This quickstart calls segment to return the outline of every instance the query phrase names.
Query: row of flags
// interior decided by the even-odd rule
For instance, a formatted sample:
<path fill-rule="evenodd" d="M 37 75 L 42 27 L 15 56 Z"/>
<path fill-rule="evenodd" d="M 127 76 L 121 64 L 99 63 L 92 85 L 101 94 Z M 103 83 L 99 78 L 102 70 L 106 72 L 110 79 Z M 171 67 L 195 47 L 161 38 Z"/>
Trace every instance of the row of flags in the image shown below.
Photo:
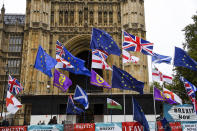
<path fill-rule="evenodd" d="M 85 75 L 91 77 L 91 84 L 92 84 L 106 88 L 117 88 L 129 90 L 133 90 L 143 94 L 144 82 L 139 81 L 126 72 L 113 65 L 112 69 L 109 65 L 108 65 L 106 61 L 109 55 L 113 54 L 119 56 L 121 55 L 121 51 L 114 40 L 109 34 L 104 31 L 99 29 L 93 28 L 92 33 L 92 38 L 90 43 L 90 47 L 92 50 L 92 68 L 104 69 L 113 70 L 112 77 L 112 87 L 101 77 L 93 70 L 89 71 L 85 66 L 85 61 L 74 56 L 58 41 L 56 43 L 56 60 L 47 54 L 41 46 L 39 46 L 34 67 L 44 73 L 50 77 L 52 77 L 51 69 L 55 67 L 55 68 L 59 68 L 77 74 Z M 153 63 L 165 63 L 170 64 L 172 59 L 171 57 L 158 54 L 153 51 L 153 43 L 147 41 L 123 31 L 123 35 L 122 52 L 123 63 L 131 62 L 136 63 L 140 60 L 136 57 L 131 55 L 128 51 L 142 52 L 144 55 L 151 55 Z M 177 66 L 182 66 L 193 70 L 197 70 L 197 63 L 193 59 L 189 57 L 185 51 L 175 46 L 175 50 L 174 65 Z M 72 85 L 72 81 L 67 77 L 63 74 L 55 70 L 54 73 L 54 86 L 58 87 L 64 92 Z M 165 81 L 172 84 L 172 77 L 167 76 L 162 73 L 155 67 L 152 74 L 158 81 Z M 75 99 L 80 101 L 83 96 L 82 101 L 85 108 L 88 108 L 88 105 L 84 105 L 84 103 L 88 100 L 84 98 L 85 94 L 82 89 L 80 90 L 77 85 L 78 92 L 81 92 L 81 96 Z M 69 96 L 70 102 L 72 102 L 72 100 Z M 195 99 L 191 94 L 192 98 Z M 75 108 L 75 106 L 72 107 Z"/>

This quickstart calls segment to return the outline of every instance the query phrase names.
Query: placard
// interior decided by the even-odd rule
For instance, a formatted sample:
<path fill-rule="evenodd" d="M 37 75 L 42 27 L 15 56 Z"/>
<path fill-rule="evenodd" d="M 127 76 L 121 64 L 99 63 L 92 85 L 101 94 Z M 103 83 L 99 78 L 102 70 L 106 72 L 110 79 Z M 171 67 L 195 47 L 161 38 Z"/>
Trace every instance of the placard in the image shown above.
<path fill-rule="evenodd" d="M 95 124 L 93 123 L 76 123 L 78 124 L 74 124 L 74 131 L 95 131 Z"/>
<path fill-rule="evenodd" d="M 143 126 L 138 122 L 122 122 L 122 131 L 143 131 Z"/>
<path fill-rule="evenodd" d="M 95 126 L 95 131 L 121 131 L 122 129 L 122 123 L 117 123 L 119 122 L 115 123 L 96 123 Z"/>
<path fill-rule="evenodd" d="M 27 131 L 27 126 L 9 126 L 7 127 L 0 127 L 0 131 Z"/>

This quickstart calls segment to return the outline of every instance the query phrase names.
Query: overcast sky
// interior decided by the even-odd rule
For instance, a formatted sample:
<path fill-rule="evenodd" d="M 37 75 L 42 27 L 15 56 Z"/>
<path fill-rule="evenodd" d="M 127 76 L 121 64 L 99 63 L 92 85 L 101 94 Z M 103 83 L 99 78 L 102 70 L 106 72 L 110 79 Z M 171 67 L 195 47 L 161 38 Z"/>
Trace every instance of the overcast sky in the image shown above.
<path fill-rule="evenodd" d="M 183 30 L 185 26 L 193 22 L 191 18 L 195 13 L 196 15 L 197 7 L 197 0 L 145 0 L 145 17 L 147 36 L 147 40 L 153 43 L 154 43 L 154 52 L 158 53 L 163 55 L 174 56 L 174 48 L 175 46 L 180 47 L 182 48 L 182 44 L 184 41 L 184 34 Z M 6 13 L 20 13 L 25 14 L 26 2 L 26 0 L 4 0 L 5 9 L 6 9 Z M 166 64 L 160 64 L 162 65 L 157 65 L 157 66 L 161 72 L 165 73 L 167 75 L 172 75 L 172 64 L 171 66 Z M 150 69 L 150 56 L 148 56 L 149 58 L 149 72 L 151 72 Z M 1 7 L 2 7 L 3 1 L 3 0 L 0 0 Z M 151 73 L 150 76 L 150 81 L 151 79 Z"/>

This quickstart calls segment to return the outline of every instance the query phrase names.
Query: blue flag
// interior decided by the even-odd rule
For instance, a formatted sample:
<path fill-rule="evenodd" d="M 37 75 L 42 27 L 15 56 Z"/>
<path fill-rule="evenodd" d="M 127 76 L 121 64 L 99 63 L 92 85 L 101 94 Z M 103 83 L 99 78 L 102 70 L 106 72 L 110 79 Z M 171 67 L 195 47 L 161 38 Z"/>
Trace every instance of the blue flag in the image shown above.
<path fill-rule="evenodd" d="M 143 94 L 144 83 L 140 81 L 137 80 L 128 73 L 125 71 L 120 69 L 113 65 L 113 69 L 112 84 L 112 88 L 118 88 L 128 90 L 133 90 L 139 92 L 141 94 Z"/>
<path fill-rule="evenodd" d="M 183 50 L 181 48 L 175 47 L 175 50 L 174 63 L 175 66 L 180 66 L 185 67 L 189 69 L 197 71 L 197 62 L 194 60 Z"/>
<path fill-rule="evenodd" d="M 40 45 L 39 46 L 37 54 L 36 59 L 34 66 L 34 68 L 38 69 L 39 70 L 44 73 L 50 77 L 52 77 L 51 69 L 54 68 L 57 63 L 56 59 L 53 58 L 46 53 Z"/>
<path fill-rule="evenodd" d="M 92 31 L 92 36 L 90 46 L 91 49 L 97 49 L 102 50 L 108 53 L 109 55 L 112 54 L 120 56 L 121 52 L 119 48 L 116 43 L 110 35 L 104 31 L 96 28 L 93 28 Z"/>
<path fill-rule="evenodd" d="M 82 109 L 75 106 L 71 96 L 69 96 L 68 99 L 67 107 L 66 112 L 66 114 L 72 114 L 72 115 L 76 114 L 80 115 L 83 111 L 84 112 Z"/>
<path fill-rule="evenodd" d="M 85 61 L 74 56 L 58 41 L 56 43 L 56 54 L 63 58 L 65 60 L 69 62 L 74 68 L 60 68 L 63 69 L 68 70 L 68 71 L 73 73 L 75 74 L 79 74 L 84 75 L 91 76 L 91 72 L 85 67 Z"/>
<path fill-rule="evenodd" d="M 152 60 L 153 63 L 159 63 L 157 64 L 163 63 L 170 64 L 172 59 L 172 57 L 168 56 L 161 55 L 156 53 L 153 53 Z"/>
<path fill-rule="evenodd" d="M 150 131 L 149 128 L 149 126 L 143 111 L 137 101 L 133 98 L 132 97 L 133 101 L 133 110 L 134 114 L 133 112 L 134 118 L 133 119 L 137 121 L 142 125 L 144 126 L 144 131 Z"/>
<path fill-rule="evenodd" d="M 86 110 L 87 109 L 88 109 L 89 106 L 88 97 L 85 91 L 77 85 L 75 90 L 74 97 L 73 99 L 78 102 L 82 104 Z"/>
<path fill-rule="evenodd" d="M 162 125 L 164 129 L 164 131 L 171 131 L 171 128 L 168 121 L 167 121 L 165 117 L 161 120 L 160 120 Z"/>

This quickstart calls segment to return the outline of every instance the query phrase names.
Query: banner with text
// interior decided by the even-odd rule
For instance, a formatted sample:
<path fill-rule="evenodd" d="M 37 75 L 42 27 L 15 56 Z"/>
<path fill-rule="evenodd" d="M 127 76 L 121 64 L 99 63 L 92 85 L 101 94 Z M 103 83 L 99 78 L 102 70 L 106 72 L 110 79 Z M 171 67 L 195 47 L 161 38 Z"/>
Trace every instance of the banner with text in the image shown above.
<path fill-rule="evenodd" d="M 27 126 L 9 126 L 7 127 L 0 127 L 0 131 L 27 131 Z"/>
<path fill-rule="evenodd" d="M 197 131 L 197 121 L 193 121 L 189 122 L 181 122 L 182 128 L 183 131 Z"/>
<path fill-rule="evenodd" d="M 169 125 L 169 129 L 170 127 L 171 131 L 182 131 L 181 123 L 179 122 L 170 122 Z M 161 122 L 159 121 L 157 121 L 157 131 L 165 131 L 163 127 Z M 167 129 L 167 127 L 164 128 Z"/>
<path fill-rule="evenodd" d="M 78 124 L 74 124 L 74 131 L 95 131 L 95 124 L 93 123 L 76 123 Z"/>
<path fill-rule="evenodd" d="M 169 121 L 195 121 L 197 120 L 197 116 L 194 110 L 192 105 L 188 104 L 178 105 L 173 105 L 173 106 L 168 104 L 164 104 L 164 115 L 168 122 Z"/>
<path fill-rule="evenodd" d="M 95 131 L 122 131 L 122 123 L 117 123 L 119 122 L 115 123 L 117 122 L 113 123 L 95 123 Z"/>
<path fill-rule="evenodd" d="M 53 131 L 63 131 L 64 129 L 64 128 L 62 124 L 57 124 L 55 125 L 32 125 L 28 126 L 28 131 L 44 131 L 48 130 Z"/>
<path fill-rule="evenodd" d="M 143 126 L 138 122 L 122 122 L 122 131 L 143 131 Z"/>

